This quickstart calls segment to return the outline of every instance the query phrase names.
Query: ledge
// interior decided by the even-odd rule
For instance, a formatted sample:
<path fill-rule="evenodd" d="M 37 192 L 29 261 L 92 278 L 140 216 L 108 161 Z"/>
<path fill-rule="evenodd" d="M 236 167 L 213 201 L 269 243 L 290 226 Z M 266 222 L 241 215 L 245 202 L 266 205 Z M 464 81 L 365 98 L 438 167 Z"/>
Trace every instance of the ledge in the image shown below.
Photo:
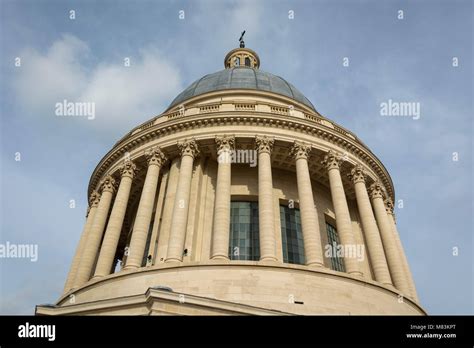
<path fill-rule="evenodd" d="M 103 175 L 123 154 L 163 136 L 178 133 L 184 130 L 193 129 L 205 126 L 222 125 L 230 124 L 234 125 L 252 122 L 265 126 L 265 131 L 268 132 L 269 127 L 282 128 L 288 128 L 296 132 L 305 133 L 333 144 L 350 153 L 356 158 L 366 163 L 382 181 L 390 197 L 395 201 L 393 184 L 387 170 L 380 161 L 366 146 L 356 139 L 344 134 L 339 130 L 330 127 L 322 123 L 316 122 L 306 118 L 253 111 L 249 112 L 218 112 L 208 113 L 182 117 L 149 126 L 143 130 L 131 136 L 124 141 L 114 146 L 102 159 L 96 167 L 90 179 L 88 190 L 89 196 Z M 196 134 L 196 139 L 200 138 Z"/>
<path fill-rule="evenodd" d="M 327 268 L 312 267 L 303 265 L 289 264 L 284 264 L 279 262 L 267 261 L 245 261 L 207 260 L 205 261 L 162 263 L 158 265 L 140 268 L 136 270 L 124 270 L 104 277 L 99 279 L 91 280 L 79 288 L 71 290 L 60 297 L 56 304 L 59 305 L 71 295 L 75 294 L 100 285 L 111 280 L 123 278 L 130 276 L 140 276 L 140 274 L 151 272 L 158 272 L 166 270 L 180 270 L 188 268 L 212 268 L 216 267 L 221 268 L 227 267 L 236 268 L 260 268 L 284 270 L 289 270 L 306 273 L 323 275 L 354 282 L 366 287 L 373 287 L 387 292 L 395 296 L 403 294 L 393 287 L 385 285 L 369 279 L 353 276 L 346 273 L 334 271 Z M 408 297 L 404 296 L 404 301 L 409 303 L 415 307 L 422 313 L 426 314 L 425 310 L 416 302 Z"/>

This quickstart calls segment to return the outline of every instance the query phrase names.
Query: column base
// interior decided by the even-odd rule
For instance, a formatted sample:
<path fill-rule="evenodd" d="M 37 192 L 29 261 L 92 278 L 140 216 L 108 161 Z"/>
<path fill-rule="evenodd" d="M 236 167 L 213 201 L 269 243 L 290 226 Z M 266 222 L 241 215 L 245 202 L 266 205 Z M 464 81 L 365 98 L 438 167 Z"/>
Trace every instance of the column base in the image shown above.
<path fill-rule="evenodd" d="M 307 263 L 306 266 L 313 268 L 323 268 L 326 266 L 322 263 L 318 262 L 310 262 L 312 263 Z"/>
<path fill-rule="evenodd" d="M 215 255 L 210 258 L 213 260 L 224 260 L 228 261 L 229 259 L 230 258 L 226 255 L 218 254 L 219 255 Z"/>
<path fill-rule="evenodd" d="M 265 257 L 261 257 L 259 261 L 263 261 L 278 262 L 278 259 L 276 257 L 272 256 L 263 256 Z"/>
<path fill-rule="evenodd" d="M 352 271 L 354 272 L 349 272 L 347 273 L 353 276 L 359 277 L 363 277 L 363 273 L 359 271 Z"/>
<path fill-rule="evenodd" d="M 163 262 L 168 263 L 174 263 L 172 262 L 182 263 L 182 260 L 181 260 L 177 258 L 168 258 L 170 259 L 165 259 L 165 261 Z"/>

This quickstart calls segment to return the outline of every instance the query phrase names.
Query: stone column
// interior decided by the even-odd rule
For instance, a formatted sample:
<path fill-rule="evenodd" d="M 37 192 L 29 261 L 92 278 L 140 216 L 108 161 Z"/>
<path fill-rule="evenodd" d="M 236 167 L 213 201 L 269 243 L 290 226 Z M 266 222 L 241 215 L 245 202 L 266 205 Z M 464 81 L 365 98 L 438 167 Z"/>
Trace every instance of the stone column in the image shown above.
<path fill-rule="evenodd" d="M 376 281 L 380 282 L 387 285 L 392 285 L 392 283 L 380 235 L 372 209 L 365 182 L 366 174 L 362 166 L 358 165 L 351 170 L 350 177 L 354 185 L 357 203 L 360 217 L 370 258 L 370 262 L 374 271 Z"/>
<path fill-rule="evenodd" d="M 107 227 L 105 233 L 95 272 L 93 278 L 98 278 L 110 274 L 113 264 L 118 244 L 127 207 L 133 178 L 136 172 L 136 167 L 134 163 L 130 161 L 125 161 L 124 165 L 120 167 L 121 179 Z"/>
<path fill-rule="evenodd" d="M 297 185 L 302 228 L 306 263 L 308 266 L 312 266 L 324 267 L 324 262 L 321 241 L 321 237 L 317 212 L 315 207 L 308 162 L 309 154 L 311 150 L 311 146 L 296 142 L 290 151 L 290 155 L 295 158 L 296 164 Z"/>
<path fill-rule="evenodd" d="M 218 161 L 217 183 L 216 186 L 214 216 L 212 243 L 212 248 L 211 259 L 229 259 L 229 243 L 231 187 L 231 153 L 234 149 L 235 141 L 234 137 L 226 136 L 221 137 L 216 137 Z"/>
<path fill-rule="evenodd" d="M 256 136 L 256 148 L 258 152 L 258 188 L 259 229 L 260 251 L 260 260 L 276 261 L 275 234 L 274 221 L 273 192 L 271 160 L 271 152 L 275 141 L 265 136 Z"/>
<path fill-rule="evenodd" d="M 340 173 L 340 164 L 343 160 L 331 150 L 327 154 L 322 162 L 326 167 L 328 171 L 331 194 L 336 217 L 336 221 L 337 231 L 340 238 L 340 242 L 344 246 L 344 250 L 347 250 L 347 247 L 356 247 L 355 238 L 352 229 L 351 220 L 346 198 Z M 362 277 L 361 269 L 359 263 L 355 257 L 347 257 L 345 254 L 344 258 L 344 262 L 347 273 Z"/>
<path fill-rule="evenodd" d="M 164 262 L 182 262 L 185 242 L 190 193 L 193 170 L 193 163 L 199 152 L 197 144 L 194 139 L 182 143 L 178 143 L 178 147 L 181 153 L 181 161 L 178 182 L 175 199 L 171 227 L 170 236 L 168 244 L 167 256 Z"/>
<path fill-rule="evenodd" d="M 94 190 L 91 194 L 89 201 L 89 206 L 88 211 L 86 216 L 87 218 L 82 234 L 73 259 L 66 283 L 64 289 L 64 293 L 68 292 L 72 288 L 77 272 L 85 245 L 87 239 L 94 219 L 98 204 L 99 204 L 100 196 L 98 192 Z"/>
<path fill-rule="evenodd" d="M 102 238 L 112 199 L 115 188 L 115 180 L 108 174 L 101 182 L 99 186 L 101 191 L 101 196 L 89 234 L 85 244 L 84 250 L 82 254 L 81 261 L 74 284 L 74 287 L 78 287 L 84 284 L 90 279 L 97 256 Z"/>
<path fill-rule="evenodd" d="M 124 270 L 136 269 L 141 267 L 143 258 L 153 210 L 157 188 L 160 170 L 162 165 L 166 161 L 166 157 L 157 146 L 144 154 L 147 158 L 148 167 L 137 211 L 137 213 L 133 227 L 129 249 L 129 253 Z"/>
<path fill-rule="evenodd" d="M 373 209 L 374 209 L 375 215 L 382 239 L 383 244 L 389 267 L 394 286 L 404 294 L 409 295 L 409 290 L 407 281 L 404 272 L 403 265 L 400 259 L 396 242 L 387 214 L 383 199 L 383 188 L 380 182 L 376 182 L 370 186 L 370 191 Z"/>
<path fill-rule="evenodd" d="M 402 245 L 396 225 L 395 218 L 393 203 L 390 198 L 387 198 L 385 202 L 386 206 L 386 209 L 389 220 L 395 239 L 400 259 L 402 261 L 406 279 L 407 279 L 410 294 L 413 299 L 418 302 L 418 298 L 414 281 L 407 259 Z"/>

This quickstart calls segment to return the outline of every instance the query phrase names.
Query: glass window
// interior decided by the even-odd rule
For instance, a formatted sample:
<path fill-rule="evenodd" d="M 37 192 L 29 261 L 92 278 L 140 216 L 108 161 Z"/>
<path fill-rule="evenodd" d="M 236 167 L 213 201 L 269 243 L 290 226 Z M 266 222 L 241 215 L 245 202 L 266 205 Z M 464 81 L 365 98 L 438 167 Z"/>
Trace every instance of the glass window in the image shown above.
<path fill-rule="evenodd" d="M 240 65 L 240 61 L 239 57 L 235 57 L 234 60 L 234 66 L 239 66 Z"/>
<path fill-rule="evenodd" d="M 286 263 L 301 264 L 305 264 L 304 248 L 304 244 L 301 226 L 300 210 L 295 208 L 290 208 L 286 206 L 280 206 L 280 217 L 282 238 L 283 260 Z"/>
<path fill-rule="evenodd" d="M 251 61 L 249 57 L 246 57 L 245 60 L 245 66 L 250 67 L 251 65 Z"/>
<path fill-rule="evenodd" d="M 151 241 L 152 231 L 154 221 L 155 217 L 155 211 L 153 211 L 151 221 L 150 219 L 149 230 L 147 236 L 147 238 L 143 255 L 141 266 L 144 267 L 150 265 L 151 265 L 152 261 L 151 259 L 151 255 L 149 255 L 149 249 Z"/>
<path fill-rule="evenodd" d="M 229 243 L 229 258 L 232 260 L 259 260 L 260 256 L 259 243 L 258 207 L 258 202 L 231 202 L 230 236 Z"/>
<path fill-rule="evenodd" d="M 326 222 L 326 227 L 328 239 L 328 243 L 331 247 L 332 252 L 331 263 L 331 268 L 336 271 L 345 272 L 345 270 L 344 261 L 342 257 L 337 256 L 337 248 L 340 244 L 339 238 L 338 235 L 336 228 L 332 225 Z"/>

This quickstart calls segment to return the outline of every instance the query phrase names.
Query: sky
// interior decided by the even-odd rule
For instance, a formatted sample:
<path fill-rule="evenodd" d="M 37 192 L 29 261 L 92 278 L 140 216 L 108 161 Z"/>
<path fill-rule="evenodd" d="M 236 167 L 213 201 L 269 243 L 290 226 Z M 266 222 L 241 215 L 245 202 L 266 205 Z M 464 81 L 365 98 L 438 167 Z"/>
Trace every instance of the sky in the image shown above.
<path fill-rule="evenodd" d="M 241 31 L 246 30 L 245 45 L 259 53 L 262 70 L 284 77 L 311 100 L 318 112 L 356 134 L 384 164 L 395 185 L 397 225 L 423 308 L 430 314 L 473 314 L 473 104 L 473 10 L 471 1 L 378 1 L 144 1 L 52 1 L 0 0 L 0 111 L 1 115 L 0 210 L 0 243 L 30 244 L 39 246 L 37 262 L 27 258 L 0 258 L 0 314 L 33 314 L 35 305 L 55 302 L 60 296 L 85 220 L 88 180 L 98 162 L 121 137 L 134 127 L 164 111 L 174 97 L 196 79 L 222 69 L 225 54 L 237 46 Z M 64 101 L 95 101 L 96 118 L 55 116 L 55 104 Z M 420 106 L 420 118 L 381 116 L 381 102 L 414 102 Z M 123 66 L 128 57 L 131 66 Z"/>

